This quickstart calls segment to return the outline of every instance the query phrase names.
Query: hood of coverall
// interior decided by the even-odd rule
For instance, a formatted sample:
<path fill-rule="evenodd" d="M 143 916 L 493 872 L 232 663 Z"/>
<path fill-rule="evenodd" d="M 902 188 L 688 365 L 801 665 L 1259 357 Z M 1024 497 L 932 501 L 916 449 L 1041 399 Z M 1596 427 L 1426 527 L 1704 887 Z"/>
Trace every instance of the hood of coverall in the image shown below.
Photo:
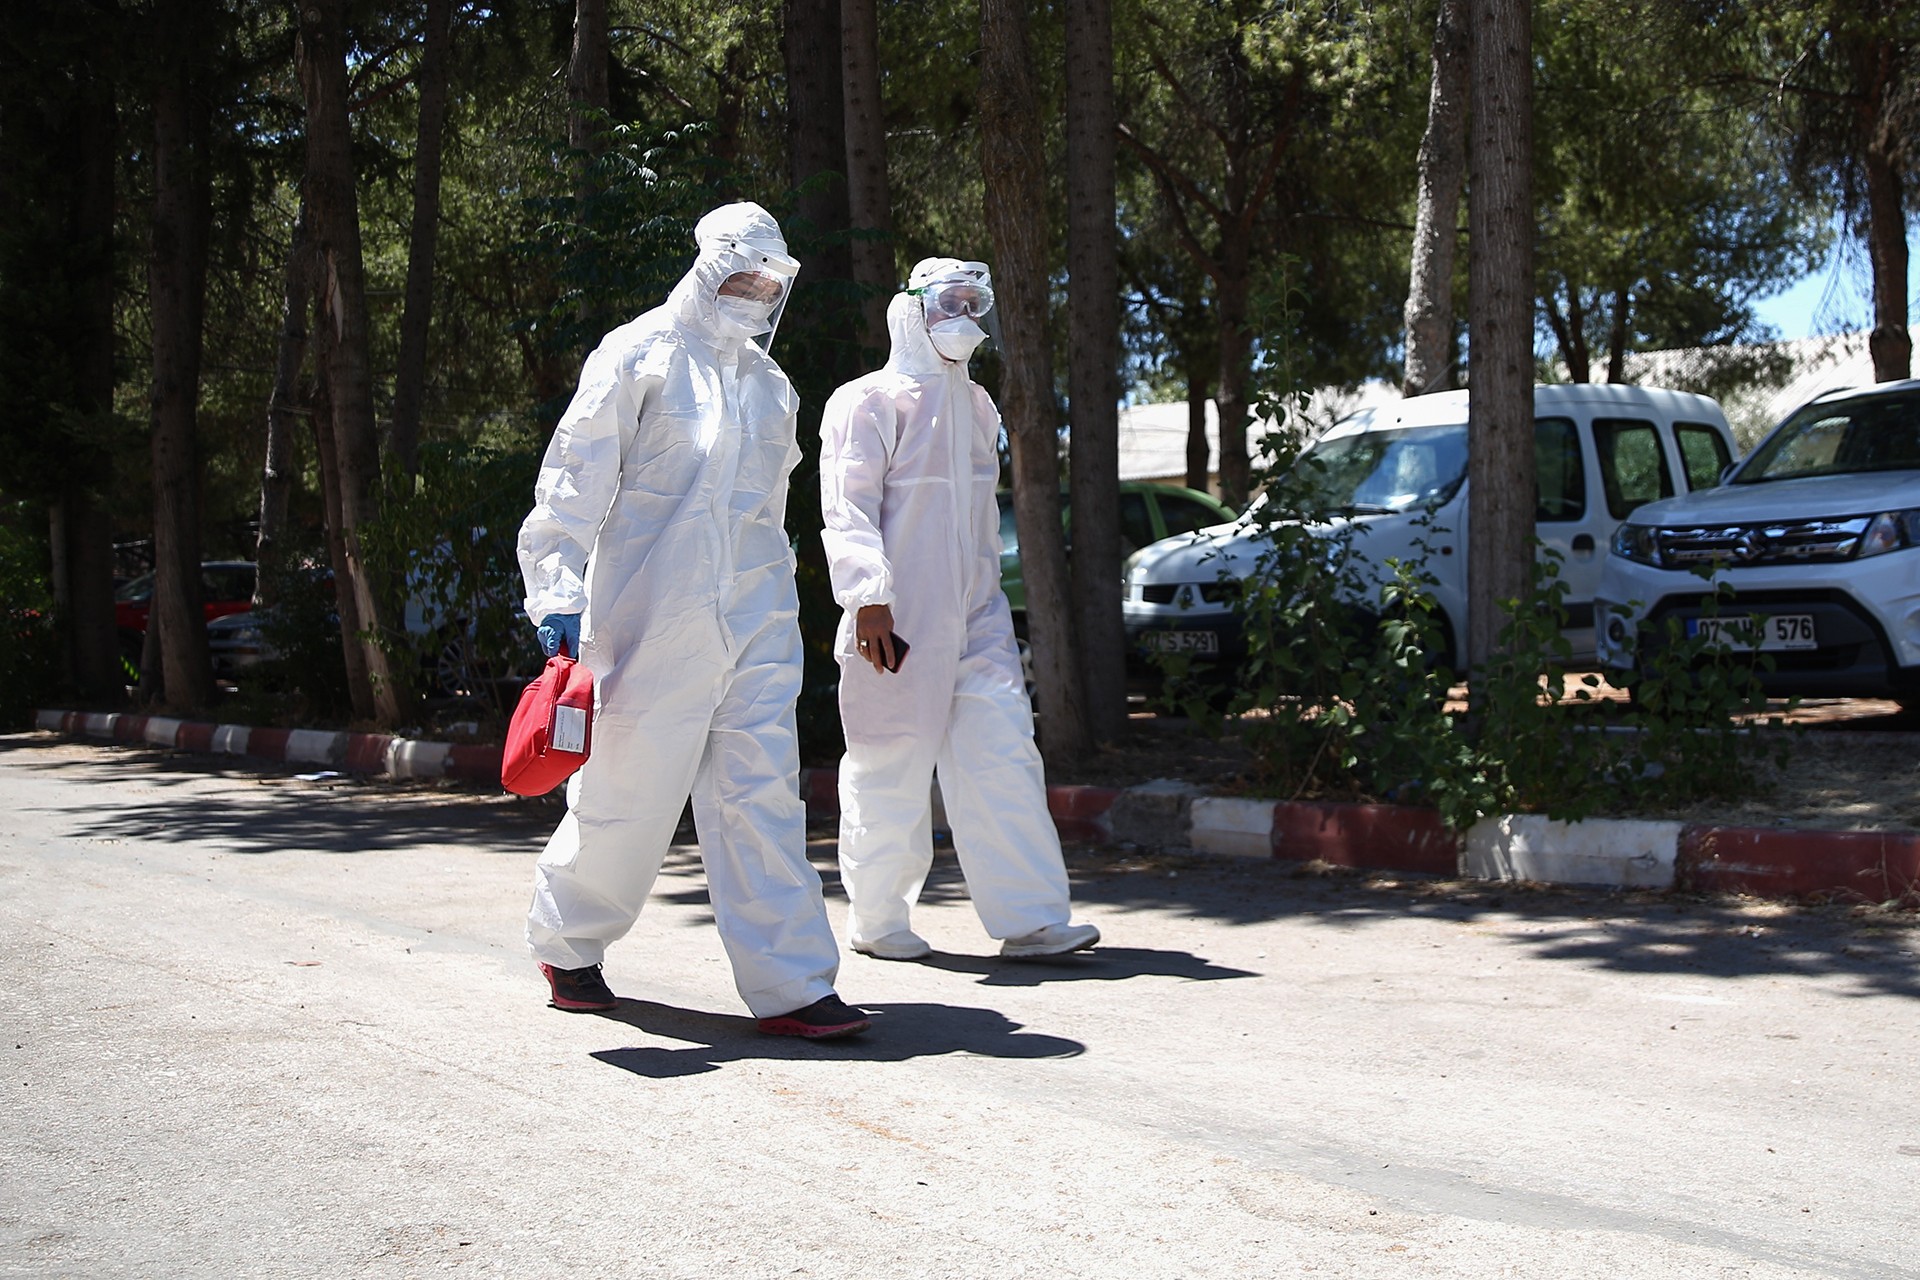
<path fill-rule="evenodd" d="M 697 254 L 694 264 L 670 294 L 669 303 L 680 323 L 714 344 L 725 347 L 750 339 L 763 350 L 769 349 L 800 264 L 786 252 L 786 245 L 776 219 L 757 203 L 742 201 L 718 207 L 704 216 L 695 226 Z M 719 294 L 720 286 L 736 274 L 762 276 L 778 285 L 779 295 L 763 317 L 744 325 L 730 315 Z"/>
<path fill-rule="evenodd" d="M 967 361 L 945 359 L 935 347 L 929 334 L 926 308 L 922 296 L 915 291 L 945 280 L 976 284 L 990 290 L 990 275 L 986 264 L 945 257 L 925 259 L 915 265 L 909 278 L 909 290 L 894 295 L 887 312 L 891 349 L 886 368 L 918 377 L 957 370 L 963 378 L 967 376 Z"/>

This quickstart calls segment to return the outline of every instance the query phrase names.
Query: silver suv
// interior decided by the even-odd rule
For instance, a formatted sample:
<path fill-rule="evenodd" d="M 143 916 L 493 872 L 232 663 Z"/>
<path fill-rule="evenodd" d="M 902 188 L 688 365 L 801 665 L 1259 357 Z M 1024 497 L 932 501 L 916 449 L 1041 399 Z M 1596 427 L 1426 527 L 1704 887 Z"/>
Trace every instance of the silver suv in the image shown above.
<path fill-rule="evenodd" d="M 1827 393 L 1792 413 L 1713 489 L 1647 505 L 1616 531 L 1597 594 L 1598 654 L 1607 667 L 1626 671 L 1649 658 L 1672 622 L 1690 636 L 1705 634 L 1726 648 L 1771 655 L 1759 669 L 1760 685 L 1771 696 L 1884 696 L 1920 708 L 1920 381 L 1910 380 Z M 1711 612 L 1701 607 L 1711 592 L 1705 576 L 1735 591 Z"/>

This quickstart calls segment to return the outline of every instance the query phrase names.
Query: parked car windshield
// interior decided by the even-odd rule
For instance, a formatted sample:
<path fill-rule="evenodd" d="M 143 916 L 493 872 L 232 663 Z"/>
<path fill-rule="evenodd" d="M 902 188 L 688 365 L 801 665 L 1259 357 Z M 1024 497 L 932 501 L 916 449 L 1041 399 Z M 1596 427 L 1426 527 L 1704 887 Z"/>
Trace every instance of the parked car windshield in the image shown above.
<path fill-rule="evenodd" d="M 1322 440 L 1307 451 L 1272 485 L 1268 498 L 1286 509 L 1322 513 L 1386 513 L 1445 504 L 1464 480 L 1467 460 L 1467 428 L 1463 423 L 1365 432 Z"/>
<path fill-rule="evenodd" d="M 1746 484 L 1822 475 L 1899 470 L 1920 470 L 1920 394 L 1871 395 L 1803 407 L 1758 447 L 1732 479 L 1734 483 Z"/>

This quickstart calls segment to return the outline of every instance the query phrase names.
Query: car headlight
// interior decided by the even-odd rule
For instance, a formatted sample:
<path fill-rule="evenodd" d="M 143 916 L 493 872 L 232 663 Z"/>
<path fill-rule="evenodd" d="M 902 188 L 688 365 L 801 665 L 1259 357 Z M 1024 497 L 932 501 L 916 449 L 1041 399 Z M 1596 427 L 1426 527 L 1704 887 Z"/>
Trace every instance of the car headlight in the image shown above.
<path fill-rule="evenodd" d="M 1855 554 L 1857 558 L 1865 558 L 1920 545 L 1920 508 L 1882 513 L 1872 518 L 1862 536 Z"/>
<path fill-rule="evenodd" d="M 1634 562 L 1662 568 L 1663 563 L 1655 527 L 1622 523 L 1616 530 L 1611 543 L 1612 553 Z"/>

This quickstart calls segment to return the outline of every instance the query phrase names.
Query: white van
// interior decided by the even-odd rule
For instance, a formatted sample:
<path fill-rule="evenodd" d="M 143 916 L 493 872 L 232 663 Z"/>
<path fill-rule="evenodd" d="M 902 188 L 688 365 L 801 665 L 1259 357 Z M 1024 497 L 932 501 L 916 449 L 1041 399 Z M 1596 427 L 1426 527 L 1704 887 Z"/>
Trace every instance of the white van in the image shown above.
<path fill-rule="evenodd" d="M 1714 491 L 1648 506 L 1616 531 L 1599 592 L 1600 657 L 1611 668 L 1630 669 L 1675 621 L 1692 637 L 1706 631 L 1729 649 L 1770 654 L 1757 672 L 1760 685 L 1771 696 L 1882 697 L 1920 708 L 1920 379 L 1825 393 L 1786 418 Z M 1701 617 L 1707 589 L 1696 569 L 1736 592 L 1712 617 Z"/>
<path fill-rule="evenodd" d="M 1560 573 L 1568 587 L 1569 639 L 1577 661 L 1594 653 L 1593 600 L 1615 527 L 1644 503 L 1714 485 L 1735 456 L 1731 431 L 1716 401 L 1687 392 L 1613 384 L 1555 384 L 1535 387 L 1538 537 L 1562 557 Z M 1291 474 L 1299 475 L 1307 457 L 1318 463 L 1310 483 L 1324 509 L 1341 513 L 1315 529 L 1330 538 L 1349 533 L 1372 581 L 1385 582 L 1387 559 L 1413 560 L 1423 540 L 1449 652 L 1436 657 L 1457 669 L 1467 636 L 1467 391 L 1420 396 L 1362 412 L 1337 424 L 1312 446 Z M 1234 666 L 1247 652 L 1229 580 L 1253 573 L 1263 548 L 1258 523 L 1244 516 L 1237 521 L 1154 543 L 1126 561 L 1122 615 L 1135 654 L 1180 652 Z"/>

